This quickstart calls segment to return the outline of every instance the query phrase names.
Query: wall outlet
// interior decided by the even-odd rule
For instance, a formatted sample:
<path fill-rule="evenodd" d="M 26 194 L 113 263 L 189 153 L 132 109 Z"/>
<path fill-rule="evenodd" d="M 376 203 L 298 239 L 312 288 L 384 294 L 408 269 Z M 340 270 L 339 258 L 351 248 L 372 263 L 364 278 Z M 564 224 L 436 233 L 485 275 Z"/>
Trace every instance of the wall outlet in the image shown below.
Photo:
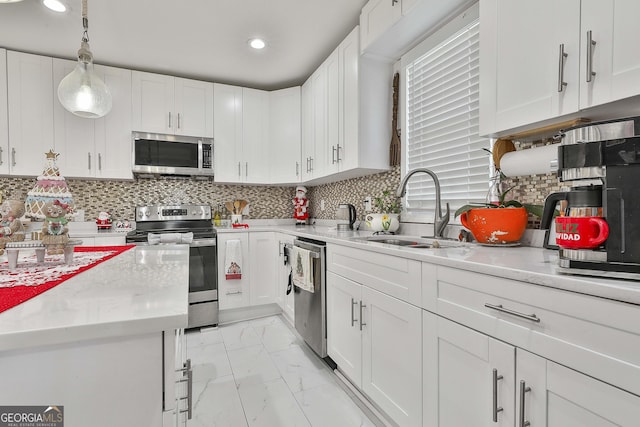
<path fill-rule="evenodd" d="M 325 210 L 325 200 L 321 200 L 320 203 L 320 210 L 323 211 Z"/>
<path fill-rule="evenodd" d="M 372 210 L 372 200 L 371 196 L 367 196 L 364 201 L 364 208 L 365 212 L 371 212 Z"/>

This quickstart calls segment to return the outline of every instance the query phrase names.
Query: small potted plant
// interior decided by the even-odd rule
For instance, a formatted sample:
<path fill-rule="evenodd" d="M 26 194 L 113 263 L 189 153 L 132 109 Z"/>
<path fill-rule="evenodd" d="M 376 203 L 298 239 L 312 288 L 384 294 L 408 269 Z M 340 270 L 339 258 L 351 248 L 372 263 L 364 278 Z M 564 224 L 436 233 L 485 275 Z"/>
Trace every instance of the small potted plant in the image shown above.
<path fill-rule="evenodd" d="M 528 212 L 540 217 L 541 211 L 541 206 L 524 204 L 514 200 L 505 200 L 507 195 L 514 187 L 502 191 L 502 182 L 504 175 L 497 169 L 486 202 L 464 205 L 455 212 L 455 217 L 460 216 L 461 223 L 465 228 L 469 229 L 478 243 L 494 245 L 510 245 L 517 244 L 525 231 L 528 219 Z"/>
<path fill-rule="evenodd" d="M 400 224 L 399 219 L 399 214 L 401 209 L 401 205 L 393 192 L 389 190 L 384 190 L 381 197 L 374 197 L 373 204 L 374 206 L 379 213 L 368 213 L 365 218 L 367 226 L 374 232 L 394 232 L 398 230 Z"/>

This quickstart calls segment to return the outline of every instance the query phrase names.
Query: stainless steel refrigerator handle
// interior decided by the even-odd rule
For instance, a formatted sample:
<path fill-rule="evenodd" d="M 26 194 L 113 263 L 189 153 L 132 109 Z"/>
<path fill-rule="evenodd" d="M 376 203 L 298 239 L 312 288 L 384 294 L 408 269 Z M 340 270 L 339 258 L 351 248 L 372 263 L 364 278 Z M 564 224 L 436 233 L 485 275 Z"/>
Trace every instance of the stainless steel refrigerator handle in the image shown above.
<path fill-rule="evenodd" d="M 361 320 L 363 320 L 363 316 L 362 314 L 363 308 L 367 307 L 366 305 L 362 304 L 362 301 L 360 301 L 359 304 L 359 310 L 360 320 L 359 318 L 360 324 L 360 331 L 364 330 L 363 329 L 363 325 L 364 326 L 368 325 Z"/>
<path fill-rule="evenodd" d="M 593 48 L 596 44 L 592 37 L 592 29 L 587 32 L 587 50 L 586 55 L 587 67 L 586 82 L 591 82 L 593 77 L 597 74 L 593 70 Z"/>
<path fill-rule="evenodd" d="M 484 306 L 488 308 L 508 314 L 538 323 L 542 320 L 534 314 L 529 315 L 512 310 L 505 308 L 501 305 L 496 305 L 485 303 Z"/>
<path fill-rule="evenodd" d="M 503 411 L 503 407 L 498 407 L 498 381 L 503 379 L 503 375 L 498 375 L 498 371 L 494 367 L 493 372 L 493 382 L 492 380 L 493 388 L 493 394 L 492 392 L 493 400 L 493 405 L 492 410 L 493 418 L 493 422 L 498 422 L 498 413 Z"/>
<path fill-rule="evenodd" d="M 355 298 L 351 298 L 351 327 L 352 325 L 352 328 L 357 320 L 356 318 L 355 320 L 354 313 L 355 315 L 354 306 L 359 304 L 353 299 Z"/>
<path fill-rule="evenodd" d="M 526 427 L 530 426 L 530 422 L 525 420 L 525 394 L 531 391 L 531 388 L 526 386 L 525 380 L 520 380 L 520 406 L 519 423 L 519 427 Z"/>
<path fill-rule="evenodd" d="M 565 59 L 569 56 L 564 50 L 564 43 L 559 44 L 559 57 L 558 80 L 558 92 L 562 92 L 567 85 L 564 81 L 564 71 Z"/>

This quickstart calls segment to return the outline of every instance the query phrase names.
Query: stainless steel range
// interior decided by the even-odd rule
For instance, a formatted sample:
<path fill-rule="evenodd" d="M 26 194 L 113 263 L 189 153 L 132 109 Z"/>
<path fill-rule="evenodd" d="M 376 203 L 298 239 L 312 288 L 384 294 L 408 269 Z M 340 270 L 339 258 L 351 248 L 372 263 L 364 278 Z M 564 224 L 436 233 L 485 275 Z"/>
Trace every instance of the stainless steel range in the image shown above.
<path fill-rule="evenodd" d="M 190 249 L 189 264 L 189 313 L 188 328 L 218 325 L 217 249 L 217 241 L 216 232 L 211 223 L 211 208 L 207 205 L 173 205 L 169 206 L 154 205 L 136 207 L 136 229 L 126 235 L 126 242 L 141 245 L 175 243 L 189 244 Z"/>

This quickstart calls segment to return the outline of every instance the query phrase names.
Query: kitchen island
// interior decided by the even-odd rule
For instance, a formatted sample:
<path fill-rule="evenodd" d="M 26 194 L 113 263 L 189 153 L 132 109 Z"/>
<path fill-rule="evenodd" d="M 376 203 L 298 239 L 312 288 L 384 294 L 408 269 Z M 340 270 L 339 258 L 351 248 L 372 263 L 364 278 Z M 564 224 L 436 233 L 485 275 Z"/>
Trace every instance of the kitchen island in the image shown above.
<path fill-rule="evenodd" d="M 64 405 L 65 426 L 160 426 L 171 418 L 175 405 L 173 382 L 176 350 L 175 331 L 187 327 L 189 255 L 187 246 L 164 245 L 135 247 L 71 278 L 42 294 L 0 314 L 0 375 L 3 379 L 0 389 L 0 401 L 4 405 Z"/>

